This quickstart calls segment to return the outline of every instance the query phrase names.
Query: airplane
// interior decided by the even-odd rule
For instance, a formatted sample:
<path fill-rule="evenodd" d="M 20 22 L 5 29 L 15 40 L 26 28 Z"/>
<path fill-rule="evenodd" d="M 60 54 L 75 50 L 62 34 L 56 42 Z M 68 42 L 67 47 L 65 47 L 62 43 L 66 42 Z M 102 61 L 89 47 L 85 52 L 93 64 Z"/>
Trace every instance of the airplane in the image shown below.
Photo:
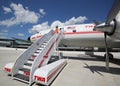
<path fill-rule="evenodd" d="M 59 44 L 59 46 L 68 47 L 96 47 L 103 48 L 105 47 L 104 38 L 104 33 L 99 31 L 94 31 L 95 25 L 96 24 L 81 24 L 79 25 L 72 25 L 61 27 L 60 26 L 59 30 L 61 29 L 63 31 L 63 35 L 64 37 Z M 31 36 L 30 38 L 29 36 L 29 40 L 33 42 L 41 38 L 43 35 L 48 33 L 51 29 L 47 29 L 47 30 L 40 31 L 40 32 L 36 34 Z M 120 48 L 120 41 L 118 40 L 114 40 L 110 38 L 109 38 L 106 40 L 110 42 L 108 42 L 108 47 L 111 48 Z M 110 52 L 109 54 L 110 58 L 113 58 L 113 56 Z M 106 55 L 107 54 L 103 55 L 106 56 Z M 54 30 L 55 32 L 55 27 Z"/>
<path fill-rule="evenodd" d="M 61 41 L 59 45 L 63 46 L 72 47 L 70 46 L 74 47 L 72 46 L 76 47 L 78 46 L 87 47 L 98 47 L 102 48 L 106 45 L 102 42 L 104 42 L 104 33 L 103 33 L 99 31 L 95 31 L 93 30 L 95 26 L 95 24 L 81 24 L 77 25 L 72 25 L 60 27 L 59 29 L 60 31 L 60 29 L 63 30 L 64 37 Z M 37 40 L 43 36 L 43 35 L 48 33 L 51 29 L 47 29 L 45 30 L 38 32 L 40 33 L 35 34 L 28 38 L 29 40 L 33 42 Z M 108 45 L 109 45 L 110 48 L 114 48 L 112 47 L 116 48 L 120 47 L 119 42 L 120 44 L 120 41 L 113 40 L 109 38 L 108 41 L 110 41 Z M 55 28 L 52 29 L 55 31 Z"/>
<path fill-rule="evenodd" d="M 106 54 L 104 55 L 106 58 L 106 66 L 109 71 L 108 67 L 109 59 L 109 58 L 113 58 L 113 55 L 110 53 L 109 52 L 107 48 L 120 48 L 120 40 L 115 39 L 117 38 L 120 39 L 120 14 L 119 9 L 120 11 L 120 0 L 116 0 L 109 14 L 105 23 L 100 24 L 96 25 L 92 23 L 90 24 L 84 24 L 74 25 L 62 26 L 58 28 L 57 26 L 58 29 L 63 31 L 63 35 L 64 37 L 61 41 L 59 45 L 63 46 L 74 47 L 94 47 L 105 48 L 106 50 Z M 38 33 L 28 38 L 32 42 L 37 40 L 43 36 L 43 35 L 48 33 L 51 29 L 48 29 L 41 31 Z M 110 37 L 106 37 L 107 34 Z M 55 31 L 55 28 L 52 29 Z M 119 14 L 117 13 L 119 12 Z M 117 14 L 117 18 L 116 16 Z"/>
<path fill-rule="evenodd" d="M 119 35 L 120 22 L 118 17 L 119 17 L 118 13 L 120 9 L 120 0 L 116 0 L 109 15 L 108 14 L 107 21 L 104 23 L 99 25 L 91 24 L 84 24 L 74 25 L 64 26 L 53 28 L 52 27 L 53 30 L 49 29 L 42 31 L 28 38 L 28 39 L 32 41 L 36 41 L 33 45 L 26 50 L 23 54 L 19 56 L 15 63 L 9 63 L 5 65 L 4 70 L 10 74 L 11 74 L 13 78 L 20 80 L 29 84 L 30 86 L 33 82 L 37 82 L 43 84 L 48 85 L 53 81 L 56 76 L 67 63 L 68 62 L 64 59 L 62 60 L 58 60 L 57 62 L 49 64 L 47 64 L 52 54 L 53 50 L 57 50 L 56 49 L 60 40 L 60 45 L 67 46 L 73 46 L 92 47 L 98 47 L 105 48 L 106 50 L 106 55 L 105 53 L 106 59 L 106 67 L 108 71 L 109 69 L 109 59 L 111 54 L 109 53 L 108 48 L 120 48 L 120 40 L 118 33 Z M 45 70 L 48 69 L 47 71 Z M 113 38 L 112 36 L 113 34 Z M 63 35 L 63 39 L 62 37 Z"/>

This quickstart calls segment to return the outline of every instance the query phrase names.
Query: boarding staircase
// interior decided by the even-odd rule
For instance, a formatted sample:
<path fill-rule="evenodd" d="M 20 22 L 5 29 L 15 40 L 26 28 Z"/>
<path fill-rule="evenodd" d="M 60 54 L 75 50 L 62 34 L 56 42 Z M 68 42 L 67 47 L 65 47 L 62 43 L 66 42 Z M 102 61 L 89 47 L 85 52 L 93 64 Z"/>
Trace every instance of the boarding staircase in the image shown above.
<path fill-rule="evenodd" d="M 19 56 L 15 63 L 12 71 L 12 75 L 13 79 L 16 79 L 22 81 L 26 83 L 29 83 L 30 86 L 34 81 L 33 78 L 33 75 L 36 69 L 41 67 L 42 66 L 47 65 L 50 58 L 53 53 L 53 51 L 55 51 L 59 43 L 62 38 L 62 31 L 58 33 L 54 33 L 54 32 L 52 29 L 47 35 L 46 33 L 43 37 L 42 35 L 42 38 L 38 40 L 29 47 L 24 53 Z"/>

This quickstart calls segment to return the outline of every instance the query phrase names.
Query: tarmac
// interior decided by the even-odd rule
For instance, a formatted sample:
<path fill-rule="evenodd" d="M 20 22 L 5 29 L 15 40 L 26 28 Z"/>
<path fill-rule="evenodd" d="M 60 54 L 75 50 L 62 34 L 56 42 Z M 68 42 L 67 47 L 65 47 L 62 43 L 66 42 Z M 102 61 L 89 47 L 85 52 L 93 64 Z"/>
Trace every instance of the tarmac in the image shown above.
<path fill-rule="evenodd" d="M 110 70 L 108 71 L 106 70 L 105 65 L 105 61 L 103 56 L 104 54 L 104 52 L 94 52 L 94 55 L 85 55 L 85 52 L 75 51 L 60 51 L 62 52 L 64 57 L 66 58 L 68 63 L 55 79 L 51 84 L 50 86 L 120 86 L 120 53 L 118 52 L 111 53 L 114 55 L 114 59 L 111 59 L 110 62 Z M 15 62 L 15 61 L 19 55 L 25 51 L 25 49 L 7 48 L 0 47 L 0 86 L 29 86 L 28 84 L 15 80 L 12 79 L 12 77 L 8 76 L 3 70 L 4 65 L 7 63 L 11 62 Z M 35 83 L 31 86 L 40 86 L 40 84 Z"/>

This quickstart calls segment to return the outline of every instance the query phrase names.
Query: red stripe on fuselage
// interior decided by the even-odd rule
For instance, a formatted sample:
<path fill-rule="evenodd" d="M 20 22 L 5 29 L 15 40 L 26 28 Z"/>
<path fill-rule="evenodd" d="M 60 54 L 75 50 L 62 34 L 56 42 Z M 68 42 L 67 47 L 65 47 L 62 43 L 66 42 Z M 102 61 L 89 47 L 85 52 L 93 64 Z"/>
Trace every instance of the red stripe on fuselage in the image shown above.
<path fill-rule="evenodd" d="M 82 32 L 65 32 L 62 34 L 66 35 L 79 34 L 93 34 L 100 33 L 101 34 L 103 32 L 93 31 L 86 31 Z"/>

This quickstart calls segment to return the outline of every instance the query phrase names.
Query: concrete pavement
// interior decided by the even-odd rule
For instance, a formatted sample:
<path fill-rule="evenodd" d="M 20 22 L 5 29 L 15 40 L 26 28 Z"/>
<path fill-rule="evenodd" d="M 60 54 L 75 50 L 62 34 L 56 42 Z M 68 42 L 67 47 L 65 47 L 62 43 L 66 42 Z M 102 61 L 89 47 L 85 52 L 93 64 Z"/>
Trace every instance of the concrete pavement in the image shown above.
<path fill-rule="evenodd" d="M 51 85 L 52 86 L 120 86 L 120 53 L 113 53 L 113 54 L 115 58 L 116 59 L 110 60 L 110 71 L 108 72 L 105 68 L 105 62 L 103 57 L 104 53 L 100 52 L 96 52 L 95 55 L 90 56 L 85 54 L 84 52 L 63 51 L 62 51 L 64 56 L 68 59 L 68 63 L 65 67 L 56 78 Z M 3 70 L 3 68 L 5 64 L 10 62 L 14 62 L 19 55 L 25 51 L 24 49 L 17 49 L 1 48 L 0 46 L 0 85 L 3 86 L 28 86 L 28 84 L 15 80 L 12 80 L 12 78 L 6 74 Z M 33 86 L 38 86 L 40 85 L 35 83 Z"/>

